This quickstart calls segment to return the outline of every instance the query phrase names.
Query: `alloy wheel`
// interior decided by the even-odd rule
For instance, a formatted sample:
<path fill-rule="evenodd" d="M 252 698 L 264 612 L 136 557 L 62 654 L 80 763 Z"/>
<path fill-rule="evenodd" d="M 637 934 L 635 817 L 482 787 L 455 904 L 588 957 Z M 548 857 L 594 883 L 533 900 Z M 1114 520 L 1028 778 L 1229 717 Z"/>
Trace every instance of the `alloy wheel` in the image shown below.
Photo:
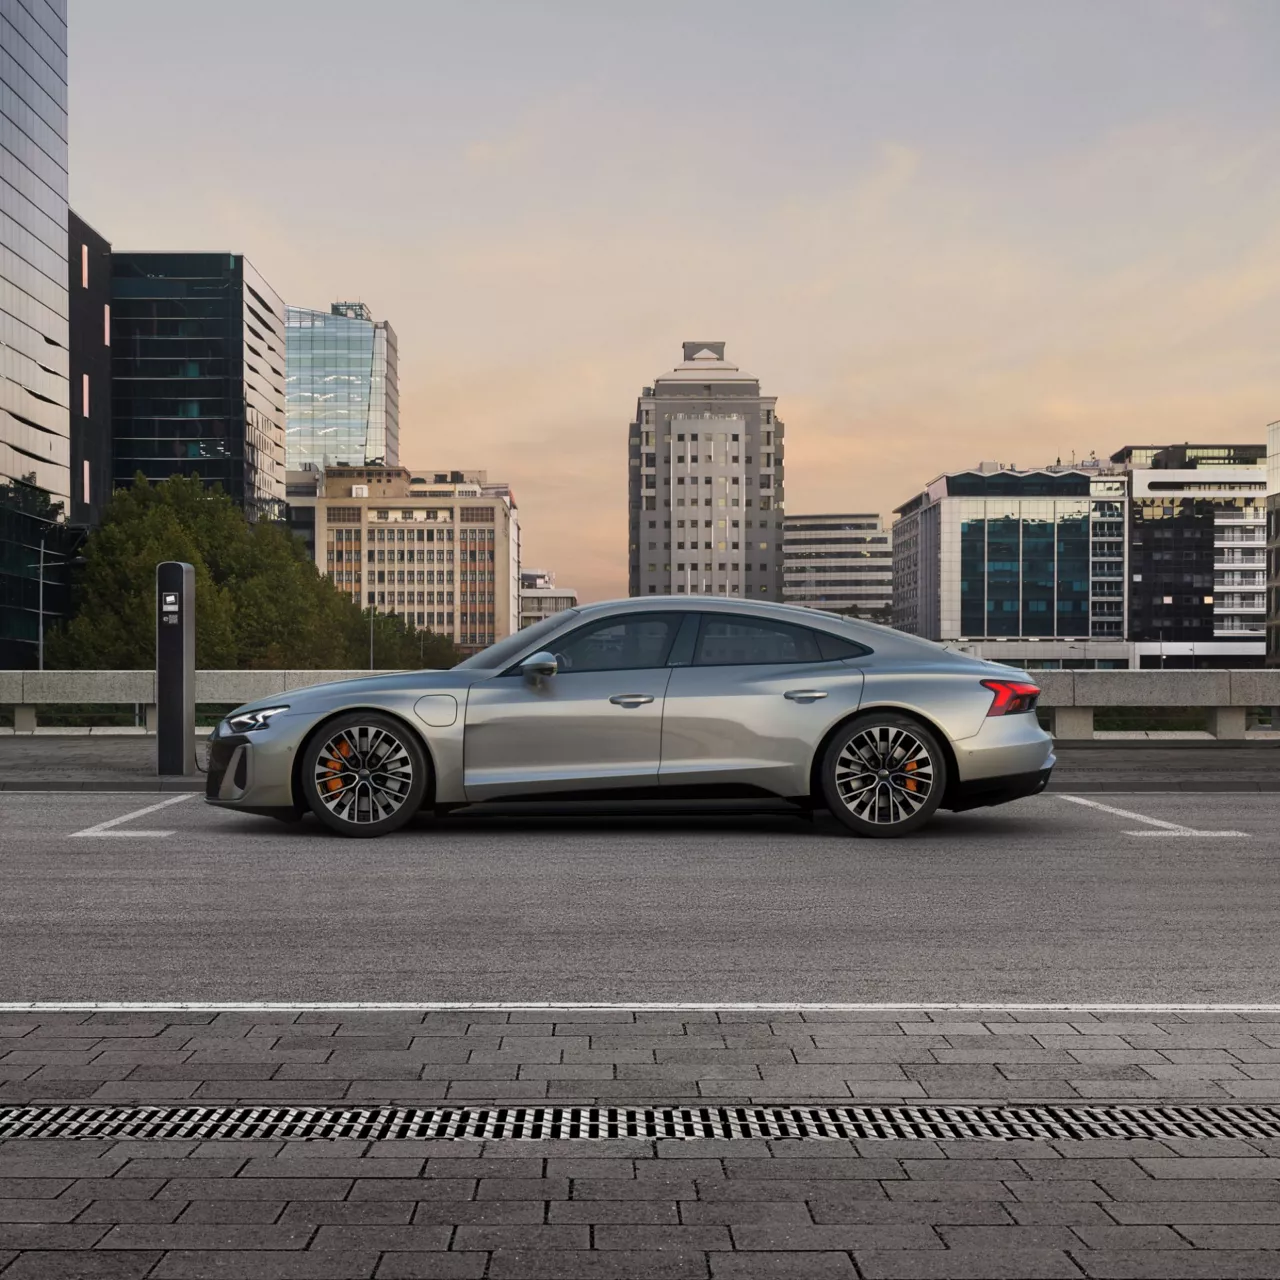
<path fill-rule="evenodd" d="M 346 823 L 369 825 L 386 821 L 402 810 L 413 788 L 415 777 L 414 757 L 404 741 L 383 725 L 356 725 L 341 728 L 321 746 L 314 767 L 315 793 L 329 813 Z"/>
<path fill-rule="evenodd" d="M 834 777 L 835 790 L 849 813 L 863 822 L 884 826 L 907 822 L 926 806 L 935 784 L 935 765 L 929 749 L 919 736 L 900 724 L 880 724 L 855 732 L 842 748 L 835 762 Z"/>

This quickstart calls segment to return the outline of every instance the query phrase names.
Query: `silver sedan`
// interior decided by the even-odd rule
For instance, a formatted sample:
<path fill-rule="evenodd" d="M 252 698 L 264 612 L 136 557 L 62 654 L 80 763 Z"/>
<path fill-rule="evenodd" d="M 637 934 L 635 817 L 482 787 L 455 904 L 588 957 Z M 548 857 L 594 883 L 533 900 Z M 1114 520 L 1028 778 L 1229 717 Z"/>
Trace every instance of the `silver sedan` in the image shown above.
<path fill-rule="evenodd" d="M 767 796 L 829 811 L 854 834 L 900 836 L 921 827 L 939 807 L 955 810 L 1000 803 L 1042 791 L 1054 763 L 1051 740 L 1033 711 L 1039 691 L 1026 675 L 889 629 L 797 607 L 696 598 L 623 600 L 568 610 L 510 636 L 449 670 L 394 673 L 313 686 L 248 704 L 221 722 L 210 742 L 207 800 L 216 805 L 290 819 L 310 811 L 336 833 L 364 837 L 394 832 L 424 808 L 438 812 L 486 801 Z"/>

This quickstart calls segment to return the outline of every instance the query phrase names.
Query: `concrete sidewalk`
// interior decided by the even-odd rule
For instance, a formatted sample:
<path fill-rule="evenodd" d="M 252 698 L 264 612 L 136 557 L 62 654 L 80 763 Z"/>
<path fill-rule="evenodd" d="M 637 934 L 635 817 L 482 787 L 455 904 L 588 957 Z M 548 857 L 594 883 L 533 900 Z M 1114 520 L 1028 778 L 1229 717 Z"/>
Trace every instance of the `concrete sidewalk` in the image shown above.
<path fill-rule="evenodd" d="M 1280 1276 L 1280 1139 L 914 1140 L 245 1141 L 65 1139 L 6 1141 L 0 1151 L 0 1278 L 57 1276 L 170 1277 L 689 1277 L 1069 1277 Z M 1086 1100 L 1270 1103 L 1280 1100 L 1280 1013 L 1117 1013 L 1048 1007 L 1034 1010 L 698 1011 L 575 1010 L 407 1012 L 6 1013 L 0 1016 L 0 1101 L 201 1106 L 226 1102 L 485 1105 L 682 1102 L 703 1107 L 771 1102 Z"/>

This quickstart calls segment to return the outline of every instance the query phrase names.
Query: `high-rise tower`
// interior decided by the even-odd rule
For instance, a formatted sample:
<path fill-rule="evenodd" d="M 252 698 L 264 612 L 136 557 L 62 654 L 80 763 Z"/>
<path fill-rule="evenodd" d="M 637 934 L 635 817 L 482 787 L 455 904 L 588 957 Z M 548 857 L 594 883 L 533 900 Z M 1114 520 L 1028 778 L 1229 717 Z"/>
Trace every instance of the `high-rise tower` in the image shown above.
<path fill-rule="evenodd" d="M 286 452 L 288 469 L 375 466 L 396 467 L 399 463 L 398 351 L 395 332 L 387 321 L 375 321 L 364 303 L 337 302 L 326 312 L 289 305 L 286 314 L 287 371 L 286 392 Z"/>
<path fill-rule="evenodd" d="M 629 591 L 630 595 L 699 594 L 770 600 L 782 600 L 783 482 L 784 428 L 775 411 L 776 397 L 761 396 L 759 381 L 725 359 L 725 342 L 684 342 L 682 363 L 642 391 L 629 432 Z"/>
<path fill-rule="evenodd" d="M 61 546 L 71 493 L 70 455 L 68 289 L 67 0 L 0 0 L 0 59 L 4 93 L 0 98 L 0 172 L 4 194 L 0 233 L 0 460 L 0 668 L 35 665 L 40 612 L 61 612 L 61 599 L 49 598 L 47 565 L 65 560 L 66 549 Z"/>

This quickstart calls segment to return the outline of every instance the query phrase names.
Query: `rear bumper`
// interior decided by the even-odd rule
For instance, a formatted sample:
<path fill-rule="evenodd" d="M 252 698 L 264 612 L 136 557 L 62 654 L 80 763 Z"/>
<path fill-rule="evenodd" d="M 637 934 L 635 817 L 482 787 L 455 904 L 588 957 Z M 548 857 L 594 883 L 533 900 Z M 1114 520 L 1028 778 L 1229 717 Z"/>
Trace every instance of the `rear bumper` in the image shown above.
<path fill-rule="evenodd" d="M 977 733 L 967 738 L 952 741 L 957 767 L 957 783 L 965 785 L 988 781 L 997 782 L 1034 773 L 1053 766 L 1053 739 L 1039 725 L 1034 712 L 986 718 Z"/>
<path fill-rule="evenodd" d="M 941 807 L 953 811 L 961 811 L 1000 804 L 1037 794 L 1044 790 L 1051 776 L 1054 760 L 1051 756 L 1048 765 L 1037 771 L 997 778 L 985 778 L 970 782 L 956 782 L 949 788 Z"/>

